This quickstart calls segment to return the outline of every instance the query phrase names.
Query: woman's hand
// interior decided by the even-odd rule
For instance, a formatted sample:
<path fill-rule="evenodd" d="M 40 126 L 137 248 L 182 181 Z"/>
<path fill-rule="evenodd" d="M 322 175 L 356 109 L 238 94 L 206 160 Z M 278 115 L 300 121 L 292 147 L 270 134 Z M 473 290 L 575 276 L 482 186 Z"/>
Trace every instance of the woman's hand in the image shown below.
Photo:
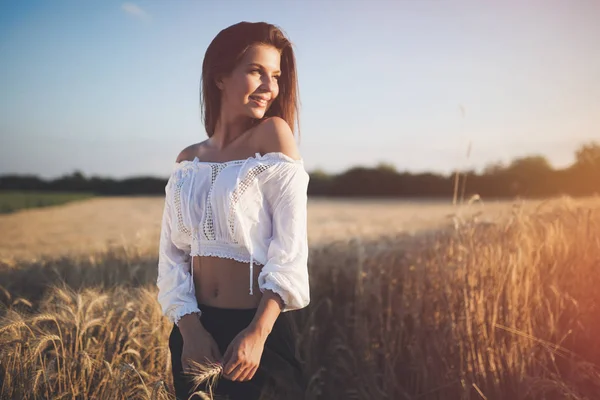
<path fill-rule="evenodd" d="M 190 372 L 190 359 L 202 364 L 218 363 L 221 358 L 220 352 L 216 342 L 210 333 L 200 334 L 183 340 L 183 344 L 181 360 L 184 373 L 185 372 Z"/>
<path fill-rule="evenodd" d="M 255 329 L 248 327 L 238 333 L 228 346 L 223 359 L 223 376 L 233 381 L 245 381 L 249 380 L 253 377 L 259 366 L 266 340 L 266 336 Z"/>
<path fill-rule="evenodd" d="M 182 366 L 184 372 L 190 372 L 190 359 L 202 364 L 206 364 L 210 362 L 217 363 L 221 360 L 221 355 L 217 343 L 210 333 L 205 329 L 195 315 L 190 317 L 186 316 L 180 320 L 180 329 L 183 339 L 183 345 L 181 358 Z"/>

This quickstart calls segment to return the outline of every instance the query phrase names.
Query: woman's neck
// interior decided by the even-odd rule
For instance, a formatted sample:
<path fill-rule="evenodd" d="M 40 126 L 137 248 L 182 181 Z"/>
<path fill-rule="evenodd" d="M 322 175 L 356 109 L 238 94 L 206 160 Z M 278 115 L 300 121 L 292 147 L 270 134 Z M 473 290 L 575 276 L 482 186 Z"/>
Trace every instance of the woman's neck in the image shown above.
<path fill-rule="evenodd" d="M 211 136 L 210 141 L 212 146 L 220 150 L 226 148 L 234 142 L 241 136 L 259 122 L 257 119 L 245 116 L 234 119 L 228 119 L 224 118 L 219 120 L 216 125 L 214 134 Z"/>

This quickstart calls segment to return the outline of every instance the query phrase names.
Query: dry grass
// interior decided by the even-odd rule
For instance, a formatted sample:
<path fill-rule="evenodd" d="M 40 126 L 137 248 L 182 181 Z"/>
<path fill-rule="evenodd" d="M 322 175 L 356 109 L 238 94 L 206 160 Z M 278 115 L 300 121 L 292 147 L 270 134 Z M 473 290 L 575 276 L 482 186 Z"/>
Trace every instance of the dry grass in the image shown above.
<path fill-rule="evenodd" d="M 127 290 L 123 288 L 115 288 L 109 291 L 86 289 L 76 292 L 66 288 L 55 288 L 47 293 L 38 306 L 14 304 L 5 313 L 0 330 L 0 365 L 4 379 L 0 393 L 0 398 L 24 399 L 33 398 L 136 399 L 167 398 L 164 377 L 169 361 L 165 340 L 168 336 L 168 327 L 163 323 L 153 290 L 147 289 Z"/>
<path fill-rule="evenodd" d="M 311 313 L 298 323 L 304 327 L 301 346 L 305 364 L 313 375 L 310 398 L 410 399 L 600 399 L 600 343 L 595 338 L 600 331 L 598 316 L 600 302 L 598 270 L 600 266 L 600 203 L 584 205 L 566 201 L 547 205 L 530 214 L 523 214 L 518 210 L 501 225 L 472 224 L 466 221 L 455 230 L 433 232 L 418 239 L 396 236 L 368 242 L 357 240 L 351 250 L 344 244 L 326 246 L 312 257 L 321 261 L 312 274 L 316 300 Z"/>
<path fill-rule="evenodd" d="M 57 257 L 85 257 L 90 254 L 103 253 L 122 248 L 148 255 L 156 254 L 164 197 L 104 197 L 36 209 L 29 209 L 10 214 L 0 216 L 0 259 L 15 264 L 19 261 L 38 262 Z M 355 236 L 370 237 L 392 232 L 406 232 L 413 233 L 426 229 L 436 228 L 448 222 L 457 212 L 457 208 L 450 205 L 450 201 L 354 200 L 311 198 L 308 205 L 309 217 L 309 244 L 316 244 L 336 239 L 344 239 Z M 486 201 L 485 206 L 478 204 L 458 209 L 461 214 L 483 213 L 482 217 L 491 220 L 496 220 L 511 211 L 512 201 Z M 525 209 L 532 209 L 541 202 L 536 200 L 519 201 L 519 206 Z"/>
<path fill-rule="evenodd" d="M 509 207 L 496 223 L 481 223 L 485 214 L 469 213 L 441 219 L 440 226 L 452 222 L 451 229 L 381 235 L 380 224 L 363 235 L 347 235 L 332 242 L 313 242 L 310 258 L 311 306 L 293 313 L 300 334 L 297 348 L 309 380 L 308 399 L 600 399 L 600 366 L 598 270 L 600 266 L 600 199 L 564 200 Z M 0 267 L 0 281 L 5 289 L 0 292 L 0 354 L 1 398 L 36 399 L 40 398 L 155 399 L 172 398 L 168 346 L 169 324 L 161 317 L 154 288 L 156 255 L 126 246 L 91 255 L 4 263 Z M 369 220 L 385 220 L 371 208 Z M 46 287 L 64 281 L 66 286 Z"/>

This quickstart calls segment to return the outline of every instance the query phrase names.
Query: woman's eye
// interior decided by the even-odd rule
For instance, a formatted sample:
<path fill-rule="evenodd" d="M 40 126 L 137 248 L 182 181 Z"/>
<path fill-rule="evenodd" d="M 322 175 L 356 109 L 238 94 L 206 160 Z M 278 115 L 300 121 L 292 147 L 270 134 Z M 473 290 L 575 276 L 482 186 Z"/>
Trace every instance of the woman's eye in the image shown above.
<path fill-rule="evenodd" d="M 255 69 L 250 71 L 252 73 L 260 73 L 263 72 L 259 69 Z M 278 81 L 280 80 L 280 75 L 274 75 L 273 78 Z"/>

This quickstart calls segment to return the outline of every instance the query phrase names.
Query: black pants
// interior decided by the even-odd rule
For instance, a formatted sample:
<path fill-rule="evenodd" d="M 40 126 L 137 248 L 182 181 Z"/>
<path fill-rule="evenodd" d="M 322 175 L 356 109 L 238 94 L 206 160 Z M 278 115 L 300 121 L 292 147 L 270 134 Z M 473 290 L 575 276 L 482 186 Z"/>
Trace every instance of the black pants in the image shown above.
<path fill-rule="evenodd" d="M 305 379 L 301 366 L 295 356 L 295 341 L 296 333 L 290 320 L 290 312 L 280 313 L 266 341 L 258 369 L 252 378 L 247 381 L 232 381 L 221 376 L 213 390 L 214 400 L 250 400 L 259 399 L 261 395 L 270 394 L 269 398 L 296 400 L 303 400 L 305 392 Z M 228 309 L 199 304 L 202 324 L 215 340 L 223 356 L 229 344 L 239 332 L 248 326 L 254 317 L 258 308 L 246 309 Z M 174 324 L 169 340 L 174 385 L 177 399 L 182 400 L 188 399 L 193 390 L 206 390 L 206 386 L 201 386 L 196 388 L 192 387 L 188 377 L 182 373 L 181 357 L 183 344 L 183 339 L 178 327 Z M 199 399 L 198 395 L 194 396 L 194 400 Z"/>

